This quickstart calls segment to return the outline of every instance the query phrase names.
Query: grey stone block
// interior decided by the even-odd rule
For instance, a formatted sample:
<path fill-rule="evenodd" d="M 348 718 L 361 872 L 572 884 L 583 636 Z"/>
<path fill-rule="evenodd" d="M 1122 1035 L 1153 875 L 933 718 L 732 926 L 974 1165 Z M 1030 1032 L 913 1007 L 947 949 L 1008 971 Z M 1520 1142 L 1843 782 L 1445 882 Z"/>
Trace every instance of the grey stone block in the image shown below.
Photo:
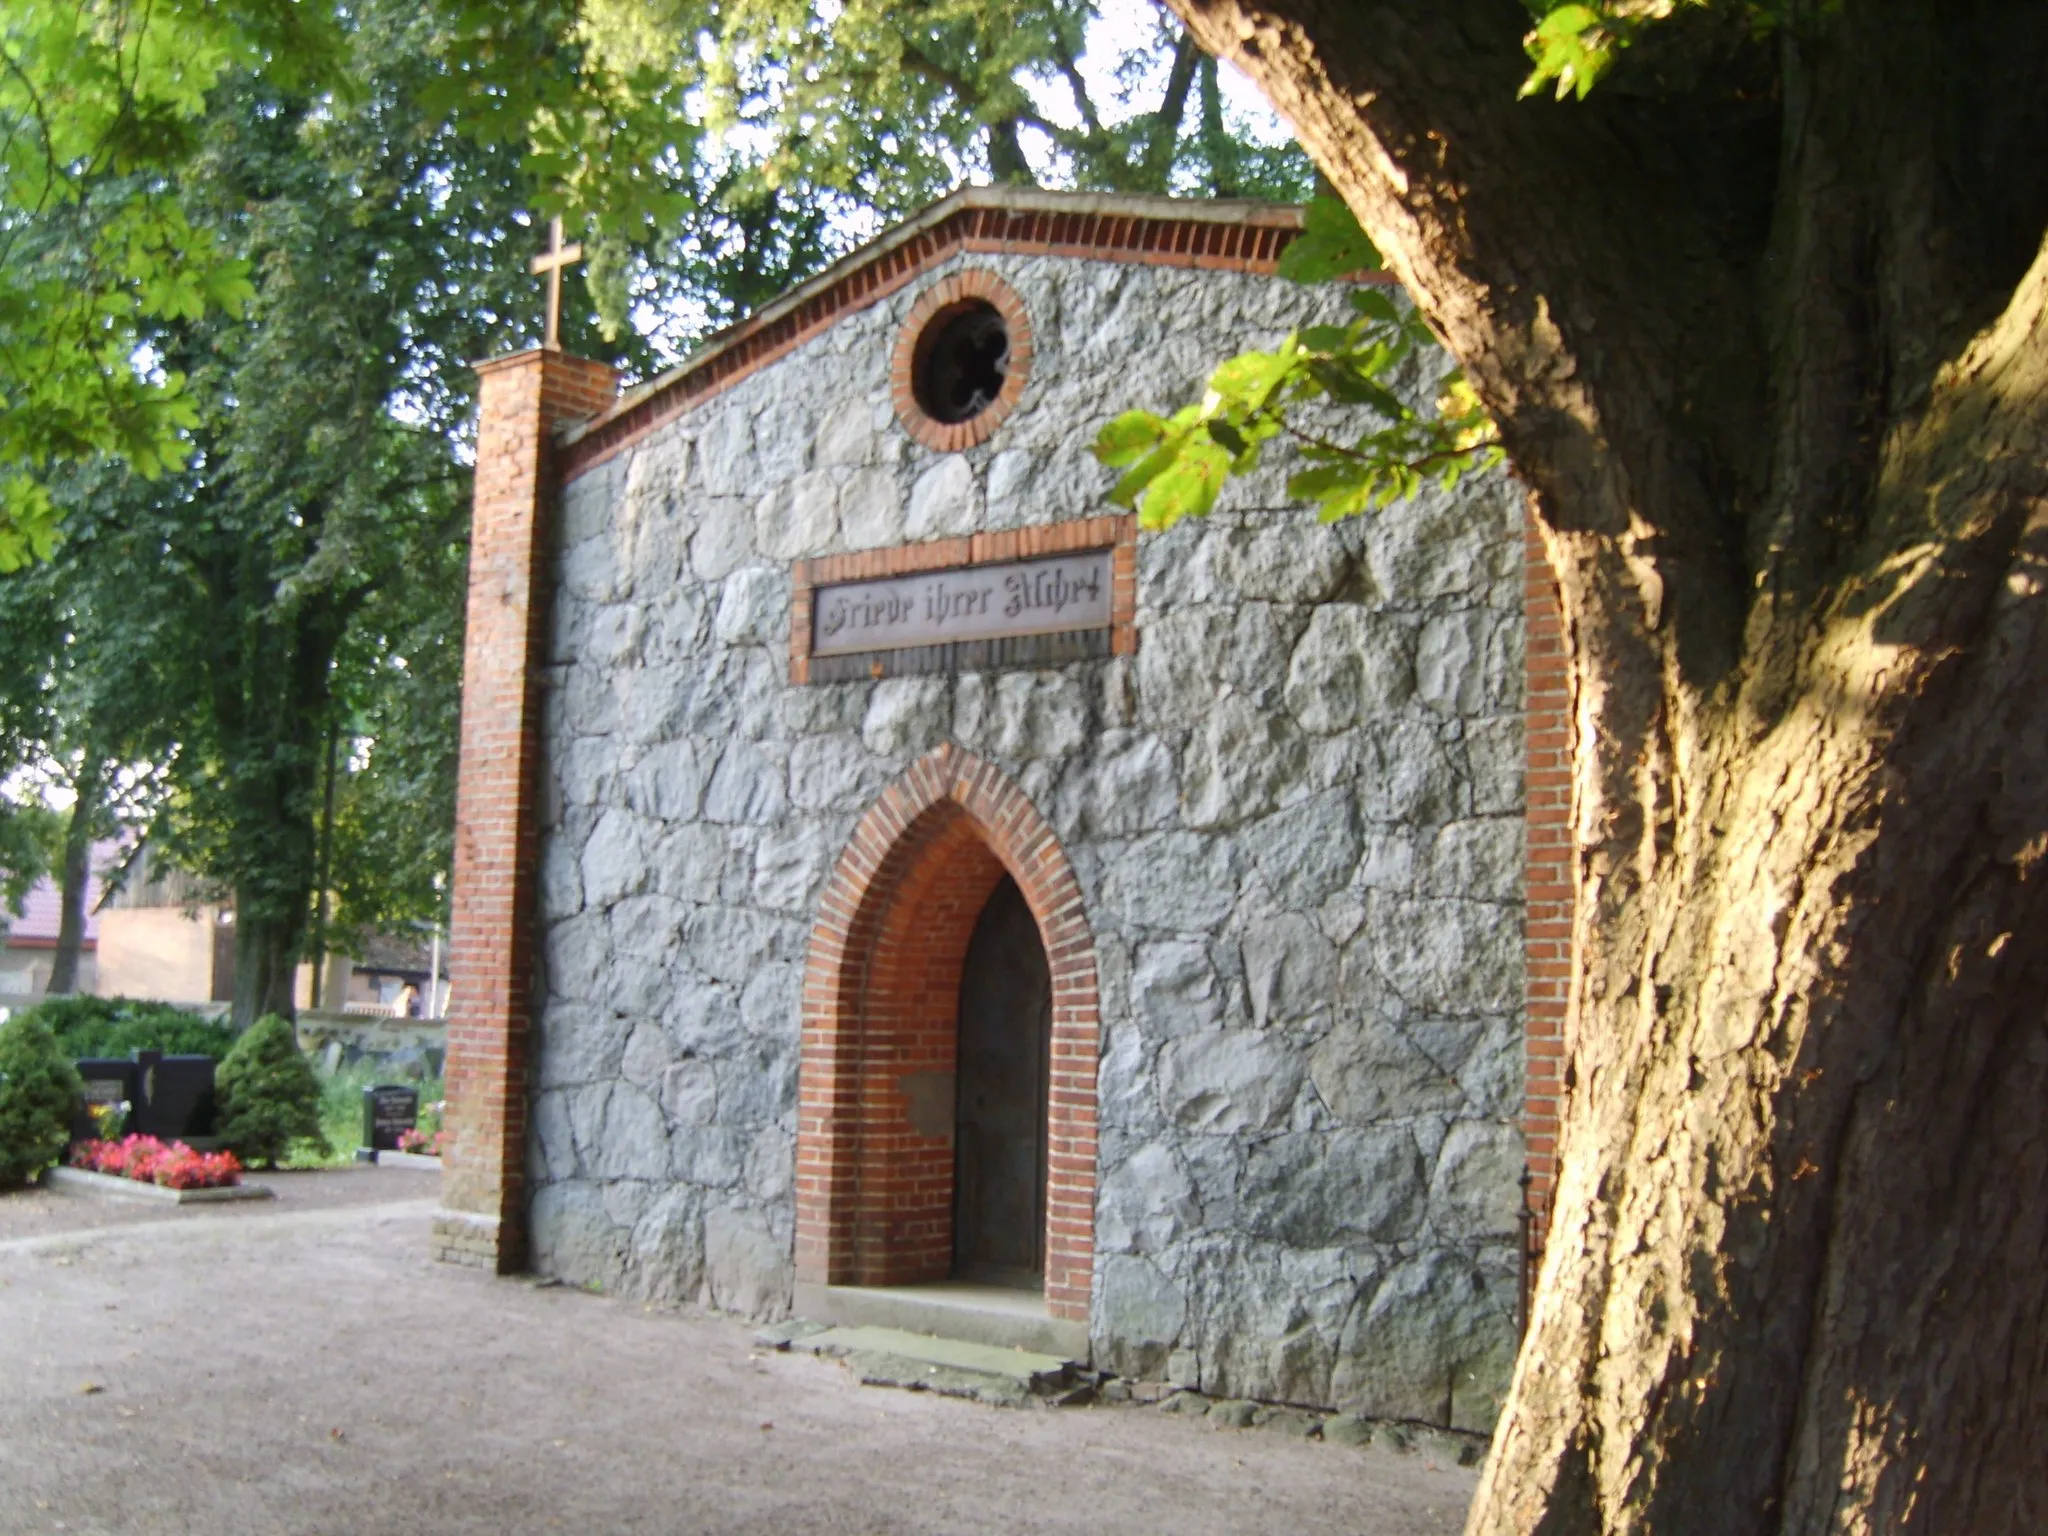
<path fill-rule="evenodd" d="M 777 1240 L 760 1212 L 714 1204 L 706 1210 L 703 1218 L 705 1287 L 711 1306 L 752 1318 L 776 1318 L 788 1313 L 794 1271 L 787 1246 Z"/>
<path fill-rule="evenodd" d="M 1217 1030 L 1169 1041 L 1159 1053 L 1160 1093 L 1173 1122 L 1187 1131 L 1211 1135 L 1275 1130 L 1288 1120 L 1303 1077 L 1303 1063 L 1295 1050 L 1274 1036 L 1249 1030 Z"/>

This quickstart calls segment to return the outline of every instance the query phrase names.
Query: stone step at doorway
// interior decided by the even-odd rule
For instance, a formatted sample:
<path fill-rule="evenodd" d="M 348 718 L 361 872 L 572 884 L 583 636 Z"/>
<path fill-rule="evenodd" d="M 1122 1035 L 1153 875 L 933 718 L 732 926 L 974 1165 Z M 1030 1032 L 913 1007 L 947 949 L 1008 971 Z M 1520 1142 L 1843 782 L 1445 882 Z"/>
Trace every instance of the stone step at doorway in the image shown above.
<path fill-rule="evenodd" d="M 799 1321 L 764 1330 L 755 1337 L 764 1344 L 840 1360 L 863 1385 L 882 1385 L 970 1398 L 995 1405 L 1020 1406 L 1033 1400 L 1056 1402 L 1093 1389 L 1094 1373 L 1058 1356 L 875 1325 L 819 1326 Z"/>
<path fill-rule="evenodd" d="M 1085 1364 L 1091 1359 L 1087 1324 L 1050 1316 L 1042 1293 L 961 1280 L 894 1286 L 823 1285 L 799 1281 L 794 1298 L 796 1315 L 822 1325 L 851 1327 L 874 1326 L 1056 1356 Z"/>

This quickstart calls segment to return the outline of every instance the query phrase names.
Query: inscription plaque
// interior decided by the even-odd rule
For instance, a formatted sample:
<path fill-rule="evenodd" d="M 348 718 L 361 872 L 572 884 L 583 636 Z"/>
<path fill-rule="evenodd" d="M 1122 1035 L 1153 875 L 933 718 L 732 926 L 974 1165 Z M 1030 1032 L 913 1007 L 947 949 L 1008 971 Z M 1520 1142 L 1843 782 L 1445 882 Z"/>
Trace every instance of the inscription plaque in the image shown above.
<path fill-rule="evenodd" d="M 820 657 L 1105 628 L 1111 625 L 1111 551 L 1104 549 L 1068 555 L 934 571 L 818 587 L 813 600 L 813 655 Z"/>

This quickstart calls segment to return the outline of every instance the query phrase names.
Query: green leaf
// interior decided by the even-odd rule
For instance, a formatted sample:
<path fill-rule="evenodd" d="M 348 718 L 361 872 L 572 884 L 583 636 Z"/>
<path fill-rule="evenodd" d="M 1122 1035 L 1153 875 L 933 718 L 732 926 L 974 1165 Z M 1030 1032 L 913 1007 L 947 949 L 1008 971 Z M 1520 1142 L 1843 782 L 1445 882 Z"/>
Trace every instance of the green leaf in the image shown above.
<path fill-rule="evenodd" d="M 1211 420 L 1207 425 L 1207 432 L 1211 439 L 1235 458 L 1243 456 L 1250 451 L 1251 445 L 1240 431 L 1228 421 L 1219 418 Z"/>
<path fill-rule="evenodd" d="M 1318 465 L 1291 475 L 1287 483 L 1289 495 L 1304 500 L 1321 500 L 1332 492 L 1357 486 L 1371 474 L 1370 466 L 1358 460 L 1345 459 Z"/>
<path fill-rule="evenodd" d="M 1101 428 L 1090 451 L 1107 467 L 1121 467 L 1132 463 L 1156 449 L 1169 433 L 1168 423 L 1152 412 L 1134 409 L 1117 416 Z"/>
<path fill-rule="evenodd" d="M 1186 517 L 1205 515 L 1213 506 L 1231 471 L 1230 456 L 1221 448 L 1208 440 L 1192 439 L 1167 468 L 1154 479 L 1145 494 L 1140 516 L 1144 527 L 1155 530 L 1168 528 Z"/>
<path fill-rule="evenodd" d="M 1535 66 L 1518 93 L 1527 98 L 1554 80 L 1557 100 L 1573 94 L 1582 100 L 1613 62 L 1625 39 L 1605 26 L 1606 19 L 1600 11 L 1586 4 L 1572 3 L 1552 7 L 1523 42 Z"/>
<path fill-rule="evenodd" d="M 1402 317 L 1400 309 L 1385 290 L 1375 286 L 1362 286 L 1353 290 L 1350 296 L 1351 305 L 1365 317 L 1396 325 L 1400 324 Z"/>
<path fill-rule="evenodd" d="M 1334 360 L 1321 360 L 1310 365 L 1310 373 L 1332 398 L 1342 403 L 1368 406 L 1391 421 L 1399 422 L 1413 419 L 1414 413 L 1398 396 L 1357 370 Z"/>
<path fill-rule="evenodd" d="M 1379 270 L 1383 264 L 1379 253 L 1347 205 L 1340 198 L 1319 195 L 1305 209 L 1303 230 L 1283 252 L 1277 267 L 1279 276 L 1304 284 L 1321 283 L 1358 272 Z"/>
<path fill-rule="evenodd" d="M 1246 352 L 1226 361 L 1213 372 L 1208 382 L 1208 390 L 1223 406 L 1248 411 L 1261 409 L 1285 378 L 1298 355 L 1298 348 L 1288 347 L 1276 352 Z"/>
<path fill-rule="evenodd" d="M 1179 458 L 1185 439 L 1184 435 L 1174 435 L 1124 473 L 1108 495 L 1112 504 L 1129 507 L 1136 504 L 1140 495 Z"/>

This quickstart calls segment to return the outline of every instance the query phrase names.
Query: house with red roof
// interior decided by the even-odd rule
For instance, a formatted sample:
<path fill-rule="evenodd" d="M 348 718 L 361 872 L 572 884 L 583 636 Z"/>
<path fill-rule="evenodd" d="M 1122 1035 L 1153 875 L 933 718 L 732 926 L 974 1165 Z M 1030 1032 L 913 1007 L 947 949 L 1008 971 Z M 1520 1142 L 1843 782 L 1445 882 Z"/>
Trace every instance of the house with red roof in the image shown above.
<path fill-rule="evenodd" d="M 46 876 L 29 891 L 19 917 L 0 912 L 0 921 L 7 925 L 0 933 L 0 1005 L 17 1004 L 40 997 L 46 990 L 55 960 L 61 917 L 61 893 L 56 883 Z M 87 911 L 77 979 L 77 990 L 89 993 L 96 990 L 100 922 L 97 910 L 103 894 L 101 874 L 119 852 L 118 844 L 108 841 L 95 847 L 87 896 Z"/>

